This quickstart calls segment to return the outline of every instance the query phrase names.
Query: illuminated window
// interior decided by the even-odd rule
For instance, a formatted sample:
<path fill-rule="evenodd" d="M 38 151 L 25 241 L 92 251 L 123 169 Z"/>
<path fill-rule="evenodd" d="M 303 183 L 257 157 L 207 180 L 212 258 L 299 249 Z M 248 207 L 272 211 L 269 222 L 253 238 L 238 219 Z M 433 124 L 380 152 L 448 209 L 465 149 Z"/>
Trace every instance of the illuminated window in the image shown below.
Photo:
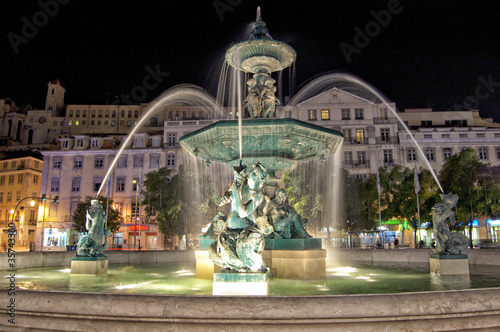
<path fill-rule="evenodd" d="M 308 111 L 308 119 L 309 121 L 313 121 L 317 120 L 316 115 L 316 110 L 311 109 L 309 110 Z"/>
<path fill-rule="evenodd" d="M 321 112 L 321 119 L 324 120 L 330 120 L 330 110 L 328 109 L 322 109 Z"/>
<path fill-rule="evenodd" d="M 365 139 L 364 134 L 364 129 L 356 129 L 356 143 L 363 143 Z"/>

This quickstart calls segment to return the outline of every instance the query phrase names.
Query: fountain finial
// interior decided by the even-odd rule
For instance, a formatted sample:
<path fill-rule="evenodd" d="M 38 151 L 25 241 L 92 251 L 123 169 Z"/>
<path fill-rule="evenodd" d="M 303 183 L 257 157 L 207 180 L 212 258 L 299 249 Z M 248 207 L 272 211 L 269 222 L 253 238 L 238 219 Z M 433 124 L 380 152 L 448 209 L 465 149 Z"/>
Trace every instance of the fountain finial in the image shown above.
<path fill-rule="evenodd" d="M 256 21 L 254 27 L 254 28 L 251 33 L 251 35 L 252 35 L 250 39 L 272 39 L 272 37 L 270 36 L 266 27 L 266 23 L 262 20 L 260 7 L 257 7 Z"/>

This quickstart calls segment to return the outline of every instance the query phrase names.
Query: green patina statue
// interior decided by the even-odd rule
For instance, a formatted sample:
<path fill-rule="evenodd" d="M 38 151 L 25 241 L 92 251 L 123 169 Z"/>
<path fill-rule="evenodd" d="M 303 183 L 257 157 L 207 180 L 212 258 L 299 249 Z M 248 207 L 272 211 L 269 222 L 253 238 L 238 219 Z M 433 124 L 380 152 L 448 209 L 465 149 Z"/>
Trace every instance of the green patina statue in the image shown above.
<path fill-rule="evenodd" d="M 97 257 L 102 256 L 108 245 L 107 242 L 107 237 L 111 234 L 110 230 L 104 228 L 105 216 L 102 205 L 98 200 L 91 200 L 91 205 L 87 210 L 86 230 L 87 229 L 89 233 L 81 238 L 77 246 L 77 256 L 82 256 Z M 104 236 L 104 244 L 102 244 L 103 240 Z"/>
<path fill-rule="evenodd" d="M 434 237 L 436 244 L 434 250 L 437 254 L 452 255 L 456 255 L 460 254 L 468 247 L 469 239 L 463 234 L 455 232 L 451 232 L 446 221 L 449 220 L 453 225 L 456 224 L 455 215 L 452 209 L 458 202 L 458 196 L 453 194 L 440 194 L 442 202 L 435 205 L 432 209 L 431 215 L 433 216 Z"/>
<path fill-rule="evenodd" d="M 264 232 L 271 233 L 273 228 L 269 224 L 258 222 L 258 208 L 265 200 L 265 194 L 263 187 L 269 172 L 259 163 L 248 172 L 246 166 L 242 165 L 234 168 L 235 179 L 232 185 L 221 200 L 221 206 L 231 202 L 230 212 L 228 216 L 220 212 L 213 220 L 213 231 L 217 238 L 209 248 L 209 256 L 215 263 L 223 268 L 240 272 L 265 272 L 267 269 L 262 257 L 264 246 Z"/>

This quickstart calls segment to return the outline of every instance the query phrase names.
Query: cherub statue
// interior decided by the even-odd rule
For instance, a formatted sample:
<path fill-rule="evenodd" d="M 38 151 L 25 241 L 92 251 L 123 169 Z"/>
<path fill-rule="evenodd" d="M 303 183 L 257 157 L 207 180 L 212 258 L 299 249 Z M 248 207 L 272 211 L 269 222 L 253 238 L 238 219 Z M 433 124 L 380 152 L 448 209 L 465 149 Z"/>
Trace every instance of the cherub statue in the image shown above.
<path fill-rule="evenodd" d="M 276 88 L 273 84 L 277 81 L 271 78 L 267 78 L 264 84 L 264 91 L 262 99 L 263 107 L 264 108 L 263 113 L 263 118 L 270 118 L 275 111 L 276 105 L 280 105 L 279 99 L 275 96 Z"/>

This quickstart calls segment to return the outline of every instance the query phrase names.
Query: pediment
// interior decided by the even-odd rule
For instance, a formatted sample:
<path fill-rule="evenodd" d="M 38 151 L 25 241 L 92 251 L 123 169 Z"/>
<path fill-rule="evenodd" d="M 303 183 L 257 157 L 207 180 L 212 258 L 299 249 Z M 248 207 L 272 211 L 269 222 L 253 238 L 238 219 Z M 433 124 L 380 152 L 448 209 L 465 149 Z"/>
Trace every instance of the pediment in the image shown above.
<path fill-rule="evenodd" d="M 311 107 L 311 106 L 334 105 L 349 105 L 372 104 L 376 104 L 371 101 L 346 91 L 336 88 L 332 88 L 317 95 L 298 104 L 297 106 L 306 106 Z"/>

